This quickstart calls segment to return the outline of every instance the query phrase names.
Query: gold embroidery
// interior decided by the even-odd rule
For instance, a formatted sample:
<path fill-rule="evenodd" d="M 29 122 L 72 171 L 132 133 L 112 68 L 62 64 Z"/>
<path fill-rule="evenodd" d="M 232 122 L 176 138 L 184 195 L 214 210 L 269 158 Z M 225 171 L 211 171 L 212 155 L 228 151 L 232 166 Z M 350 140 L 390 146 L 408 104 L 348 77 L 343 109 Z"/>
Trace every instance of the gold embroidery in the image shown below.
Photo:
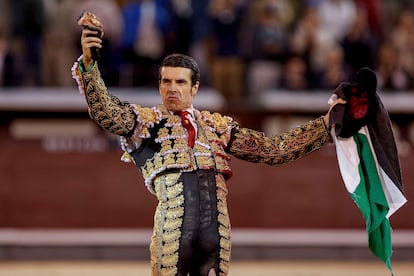
<path fill-rule="evenodd" d="M 166 117 L 167 119 L 167 121 L 165 125 L 168 127 L 174 126 L 179 125 L 177 126 L 181 125 L 180 117 L 176 116 L 174 116 L 170 115 Z"/>
<path fill-rule="evenodd" d="M 173 219 L 181 217 L 184 215 L 184 208 L 180 207 L 176 207 L 178 208 L 171 208 L 168 213 L 167 216 L 167 218 Z"/>
<path fill-rule="evenodd" d="M 168 187 L 167 186 L 167 191 L 166 191 L 169 198 L 175 198 L 179 196 L 182 192 L 184 187 L 183 184 L 179 183 L 178 184 Z"/>
<path fill-rule="evenodd" d="M 220 262 L 219 266 L 220 270 L 220 275 L 227 275 L 228 271 L 229 263 L 231 255 L 230 227 L 230 220 L 228 216 L 227 204 L 226 201 L 227 190 L 225 181 L 222 175 L 216 175 L 217 195 L 217 208 L 219 213 L 218 216 L 219 228 L 218 230 L 220 238 Z"/>
<path fill-rule="evenodd" d="M 163 158 L 161 156 L 157 155 L 155 155 L 154 158 L 154 170 L 157 171 L 161 169 L 162 166 L 163 168 Z"/>
<path fill-rule="evenodd" d="M 226 212 L 221 212 L 218 216 L 218 220 L 222 225 L 226 227 L 230 227 L 230 222 L 229 218 L 227 214 L 227 210 Z M 224 213 L 226 214 L 223 214 Z"/>
<path fill-rule="evenodd" d="M 187 148 L 187 143 L 186 139 L 182 136 L 178 136 L 177 138 L 176 136 L 176 139 L 174 143 L 174 149 L 177 151 L 182 151 Z"/>
<path fill-rule="evenodd" d="M 179 258 L 174 256 L 169 256 L 164 258 L 163 259 L 163 263 L 164 263 L 168 266 L 166 267 L 162 267 L 158 273 L 153 275 L 162 276 L 176 276 L 178 270 L 176 266 L 170 265 L 176 263 L 176 261 L 175 260 Z"/>
<path fill-rule="evenodd" d="M 176 252 L 178 251 L 179 247 L 179 243 L 177 242 L 173 243 L 167 243 L 163 248 L 163 254 L 166 255 L 172 255 Z"/>
<path fill-rule="evenodd" d="M 148 128 L 149 127 L 143 127 L 140 132 L 140 135 L 138 135 L 142 138 L 148 138 L 152 135 L 150 135 L 150 132 Z"/>
<path fill-rule="evenodd" d="M 156 107 L 150 108 L 144 108 L 139 106 L 135 106 L 135 111 L 138 116 L 138 120 L 143 124 L 139 137 L 144 138 L 150 137 L 150 129 L 163 120 L 164 124 L 158 129 L 156 137 L 152 137 L 156 143 L 160 143 L 160 151 L 155 153 L 153 157 L 146 160 L 145 164 L 140 167 L 147 187 L 151 193 L 155 193 L 152 182 L 155 177 L 167 169 L 179 169 L 185 171 L 192 171 L 196 169 L 210 169 L 215 168 L 221 173 L 225 174 L 228 179 L 231 175 L 231 170 L 228 163 L 229 157 L 224 149 L 228 143 L 230 130 L 235 125 L 231 118 L 203 111 L 201 116 L 197 117 L 198 130 L 198 134 L 194 148 L 188 147 L 184 129 L 181 124 L 179 116 L 171 115 L 162 104 Z M 121 138 L 121 146 L 126 150 L 128 140 Z M 216 122 L 219 127 L 219 131 L 214 128 Z M 127 156 L 123 158 L 127 160 Z"/>
<path fill-rule="evenodd" d="M 164 255 L 162 258 L 162 266 L 166 268 L 166 269 L 170 268 L 174 268 L 178 262 L 178 254 L 173 254 L 169 255 Z M 165 274 L 160 274 L 163 275 Z"/>
<path fill-rule="evenodd" d="M 184 196 L 182 195 L 179 196 L 175 198 L 171 199 L 170 198 L 167 205 L 169 209 L 174 208 L 181 206 L 184 202 Z"/>
<path fill-rule="evenodd" d="M 81 80 L 85 98 L 88 105 L 89 115 L 103 128 L 107 131 L 114 134 L 124 136 L 130 135 L 134 129 L 136 124 L 136 115 L 133 106 L 126 102 L 122 102 L 115 96 L 110 95 L 104 82 L 101 77 L 98 65 L 95 65 L 91 71 L 82 73 Z"/>
<path fill-rule="evenodd" d="M 190 157 L 187 153 L 183 152 L 181 152 L 177 154 L 177 164 L 188 165 L 190 164 Z"/>
<path fill-rule="evenodd" d="M 233 121 L 231 117 L 226 116 L 222 116 L 222 115 L 216 112 L 215 113 L 211 113 L 207 111 L 202 111 L 201 114 L 206 123 L 211 127 L 217 131 L 217 133 L 223 134 L 229 130 L 229 124 Z"/>
<path fill-rule="evenodd" d="M 225 249 L 226 251 L 230 251 L 231 247 L 231 243 L 230 240 L 224 239 L 224 238 L 220 240 L 220 244 L 221 248 Z"/>
<path fill-rule="evenodd" d="M 168 232 L 164 233 L 163 240 L 167 243 L 169 243 L 179 240 L 180 236 L 181 235 L 179 231 L 176 231 L 172 232 Z"/>
<path fill-rule="evenodd" d="M 171 268 L 175 267 L 178 262 L 178 254 L 173 254 L 175 255 L 166 255 L 162 257 L 162 259 L 163 267 L 167 268 L 171 267 Z"/>
<path fill-rule="evenodd" d="M 180 173 L 171 173 L 169 174 L 164 176 L 166 179 L 165 183 L 166 187 L 175 186 L 173 185 L 178 185 L 183 186 L 183 184 L 181 183 L 177 183 L 178 180 L 181 175 Z"/>
<path fill-rule="evenodd" d="M 322 118 L 318 118 L 303 125 L 281 134 L 268 138 L 263 133 L 244 128 L 240 128 L 238 133 L 235 134 L 235 138 L 230 148 L 230 153 L 239 158 L 252 162 L 258 162 L 267 163 L 273 165 L 278 165 L 289 162 L 302 157 L 322 147 L 331 141 L 330 135 L 326 128 Z"/>
<path fill-rule="evenodd" d="M 184 213 L 184 197 L 182 193 L 183 189 L 183 183 L 178 181 L 181 175 L 180 173 L 171 173 L 159 176 L 154 181 L 154 185 L 157 197 L 159 201 L 154 218 L 154 233 L 152 238 L 150 247 L 151 253 L 151 257 L 152 275 L 176 275 L 177 271 L 178 258 L 179 242 L 181 236 L 180 227 L 181 227 Z"/>
<path fill-rule="evenodd" d="M 157 123 L 161 121 L 162 115 L 161 111 L 160 111 L 155 108 L 141 107 L 137 107 L 136 110 L 137 116 L 137 120 L 143 124 L 148 127 L 153 127 L 155 123 Z"/>
<path fill-rule="evenodd" d="M 158 136 L 157 139 L 161 141 L 165 140 L 164 139 L 164 138 L 168 138 L 169 136 L 169 132 L 168 128 L 167 128 L 163 127 L 165 128 L 160 128 L 158 132 Z"/>
<path fill-rule="evenodd" d="M 172 145 L 171 147 L 172 141 L 170 140 L 165 140 L 167 141 L 163 141 L 161 144 L 161 148 L 162 146 L 161 150 L 162 152 L 166 152 L 172 150 Z"/>
<path fill-rule="evenodd" d="M 228 216 L 227 206 L 225 206 L 225 202 L 221 201 L 218 201 L 217 206 L 220 211 L 221 209 L 221 213 L 226 216 Z"/>
<path fill-rule="evenodd" d="M 226 250 L 222 249 L 220 253 L 220 257 L 222 260 L 222 261 L 226 262 L 230 262 L 230 252 Z"/>
<path fill-rule="evenodd" d="M 172 167 L 175 163 L 175 155 L 173 153 L 169 153 L 164 156 L 164 165 L 167 167 Z"/>
<path fill-rule="evenodd" d="M 155 274 L 153 275 L 168 276 L 175 276 L 177 273 L 177 268 L 175 267 L 170 267 L 166 268 L 163 268 L 161 269 L 161 273 L 159 274 Z"/>
<path fill-rule="evenodd" d="M 220 225 L 219 228 L 219 234 L 222 238 L 223 237 L 229 236 L 229 228 L 226 227 L 222 225 Z"/>
<path fill-rule="evenodd" d="M 208 169 L 214 167 L 214 159 L 211 158 L 211 156 L 197 156 L 196 158 L 198 166 L 201 169 Z"/>
<path fill-rule="evenodd" d="M 226 271 L 224 272 L 220 272 L 219 275 L 222 276 L 226 276 L 228 274 L 229 268 L 229 262 L 221 262 L 219 266 L 219 267 L 221 271 Z"/>
<path fill-rule="evenodd" d="M 185 136 L 184 135 L 184 128 L 180 125 L 174 125 L 172 128 L 172 136 L 179 137 Z"/>

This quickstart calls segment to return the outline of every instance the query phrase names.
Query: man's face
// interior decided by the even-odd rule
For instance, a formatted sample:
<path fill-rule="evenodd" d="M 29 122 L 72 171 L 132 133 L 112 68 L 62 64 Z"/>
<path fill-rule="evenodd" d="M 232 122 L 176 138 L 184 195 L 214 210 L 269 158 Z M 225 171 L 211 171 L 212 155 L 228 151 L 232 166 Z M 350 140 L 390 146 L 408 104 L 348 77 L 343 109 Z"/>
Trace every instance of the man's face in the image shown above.
<path fill-rule="evenodd" d="M 160 73 L 160 78 L 159 89 L 162 99 L 163 104 L 168 110 L 173 112 L 183 110 L 189 108 L 192 104 L 193 96 L 197 93 L 199 85 L 198 81 L 193 87 L 191 81 L 191 70 L 187 68 L 179 67 L 162 67 Z"/>

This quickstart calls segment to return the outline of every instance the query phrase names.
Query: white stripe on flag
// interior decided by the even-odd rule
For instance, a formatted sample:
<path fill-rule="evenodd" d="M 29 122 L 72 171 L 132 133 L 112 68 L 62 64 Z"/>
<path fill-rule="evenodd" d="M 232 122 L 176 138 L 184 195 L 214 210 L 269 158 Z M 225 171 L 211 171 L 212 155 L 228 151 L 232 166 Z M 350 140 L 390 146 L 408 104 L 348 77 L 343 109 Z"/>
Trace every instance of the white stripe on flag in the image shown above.
<path fill-rule="evenodd" d="M 359 172 L 358 168 L 360 161 L 356 145 L 354 141 L 353 137 L 347 138 L 337 138 L 334 134 L 333 136 L 335 141 L 339 168 L 345 185 L 348 192 L 353 193 L 359 184 L 360 180 Z M 377 159 L 374 148 L 373 148 L 368 129 L 365 125 L 359 131 L 359 133 L 365 135 L 367 138 L 375 161 L 378 174 L 381 180 L 382 188 L 388 203 L 389 209 L 387 215 L 387 219 L 408 201 L 386 173 L 380 166 Z"/>
<path fill-rule="evenodd" d="M 360 182 L 360 178 L 358 166 L 359 166 L 360 160 L 356 146 L 356 145 L 352 137 L 350 138 L 346 138 L 336 137 L 334 128 L 332 130 L 332 134 L 336 147 L 337 156 L 340 172 L 344 182 L 346 188 L 348 192 L 353 193 L 359 184 Z"/>
<path fill-rule="evenodd" d="M 387 214 L 387 219 L 408 201 L 398 188 L 392 181 L 385 172 L 381 169 L 379 174 L 383 179 L 382 183 L 385 196 L 386 196 L 389 208 L 389 210 Z"/>

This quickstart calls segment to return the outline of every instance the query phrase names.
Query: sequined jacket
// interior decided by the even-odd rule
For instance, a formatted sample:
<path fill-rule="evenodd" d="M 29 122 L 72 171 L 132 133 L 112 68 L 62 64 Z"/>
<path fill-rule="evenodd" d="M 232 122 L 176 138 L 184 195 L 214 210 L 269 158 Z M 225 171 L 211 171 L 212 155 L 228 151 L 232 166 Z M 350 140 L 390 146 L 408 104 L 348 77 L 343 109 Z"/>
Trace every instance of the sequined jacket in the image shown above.
<path fill-rule="evenodd" d="M 229 154 L 238 158 L 252 162 L 266 163 L 272 165 L 280 165 L 302 157 L 320 148 L 331 141 L 331 137 L 321 117 L 304 124 L 284 133 L 270 137 L 265 136 L 264 133 L 241 127 L 230 117 L 206 111 L 195 111 L 198 133 L 194 148 L 187 147 L 185 132 L 181 125 L 179 117 L 168 112 L 162 104 L 151 108 L 120 101 L 117 97 L 109 94 L 101 77 L 97 64 L 88 72 L 82 72 L 76 62 L 72 70 L 72 75 L 78 82 L 80 90 L 84 95 L 87 102 L 90 116 L 103 128 L 109 132 L 120 136 L 122 148 L 125 152 L 122 159 L 126 161 L 132 161 L 141 169 L 147 188 L 155 194 L 152 182 L 158 175 L 167 170 L 192 171 L 198 169 L 215 169 L 226 178 L 231 177 L 231 170 L 229 166 Z M 134 137 L 143 139 L 141 145 L 137 148 L 131 146 Z"/>

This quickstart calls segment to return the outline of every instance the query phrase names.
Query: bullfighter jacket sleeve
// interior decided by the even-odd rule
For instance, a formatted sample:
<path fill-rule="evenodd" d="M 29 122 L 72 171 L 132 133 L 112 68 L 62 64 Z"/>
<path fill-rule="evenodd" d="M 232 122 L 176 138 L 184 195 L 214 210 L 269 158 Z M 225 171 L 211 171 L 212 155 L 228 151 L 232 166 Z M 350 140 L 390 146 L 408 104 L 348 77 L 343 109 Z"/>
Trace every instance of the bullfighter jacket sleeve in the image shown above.
<path fill-rule="evenodd" d="M 290 162 L 303 157 L 329 143 L 333 141 L 322 117 L 316 119 L 294 128 L 286 132 L 270 137 L 266 137 L 264 133 L 245 128 L 236 128 L 232 135 L 232 139 L 227 148 L 227 152 L 238 158 L 251 162 L 260 163 L 266 163 L 272 165 L 279 165 Z"/>
<path fill-rule="evenodd" d="M 77 82 L 81 93 L 84 94 L 88 107 L 88 111 L 91 118 L 104 129 L 109 132 L 117 135 L 129 137 L 133 134 L 137 122 L 133 106 L 129 103 L 120 101 L 119 98 L 108 93 L 107 88 L 101 77 L 101 75 L 96 62 L 90 70 L 84 70 L 79 57 L 72 69 L 72 76 Z"/>

